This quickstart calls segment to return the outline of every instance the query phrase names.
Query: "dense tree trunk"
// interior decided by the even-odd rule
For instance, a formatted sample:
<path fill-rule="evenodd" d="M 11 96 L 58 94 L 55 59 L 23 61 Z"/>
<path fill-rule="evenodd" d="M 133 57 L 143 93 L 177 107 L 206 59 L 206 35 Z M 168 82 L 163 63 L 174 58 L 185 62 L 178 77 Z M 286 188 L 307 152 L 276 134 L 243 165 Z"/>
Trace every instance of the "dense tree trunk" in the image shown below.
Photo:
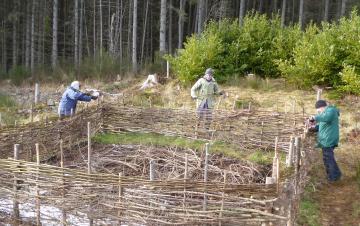
<path fill-rule="evenodd" d="M 35 14 L 36 4 L 36 0 L 33 0 L 32 2 L 31 19 L 31 37 L 30 60 L 30 65 L 31 73 L 35 72 L 34 71 L 35 65 Z"/>
<path fill-rule="evenodd" d="M 184 26 L 185 8 L 185 6 L 186 0 L 180 0 L 179 14 L 178 25 L 178 49 L 181 49 L 183 44 Z"/>
<path fill-rule="evenodd" d="M 347 0 L 342 0 L 341 5 L 341 10 L 340 17 L 341 17 L 345 16 L 346 10 L 346 6 Z"/>
<path fill-rule="evenodd" d="M 132 9 L 133 1 L 129 1 L 129 7 L 128 24 L 128 29 L 127 27 L 128 31 L 127 44 L 127 56 L 128 60 L 130 58 L 131 50 L 131 36 L 132 32 L 131 34 L 132 20 Z"/>
<path fill-rule="evenodd" d="M 161 0 L 160 20 L 160 47 L 159 47 L 160 52 L 160 56 L 164 55 L 166 52 L 166 13 L 167 15 L 166 8 L 166 0 Z"/>
<path fill-rule="evenodd" d="M 220 2 L 219 15 L 219 19 L 223 19 L 227 17 L 228 15 L 228 9 L 229 1 L 227 0 L 221 0 Z M 202 8 L 206 8 L 205 6 Z"/>
<path fill-rule="evenodd" d="M 12 28 L 13 33 L 12 38 L 12 51 L 13 49 L 12 58 L 12 67 L 15 67 L 17 64 L 17 25 L 18 19 L 17 6 L 18 0 L 14 0 L 14 9 L 13 16 L 14 16 L 12 20 L 13 30 Z"/>
<path fill-rule="evenodd" d="M 123 43 L 122 39 L 123 35 L 122 37 L 123 29 L 123 11 L 124 13 L 123 6 L 123 2 L 124 1 L 120 0 L 120 7 L 119 14 L 120 12 L 119 25 L 119 57 L 120 65 L 122 65 L 123 53 Z"/>
<path fill-rule="evenodd" d="M 329 17 L 329 1 L 331 0 L 325 0 L 325 4 L 324 2 L 325 6 L 324 13 L 324 18 L 323 19 L 324 21 L 328 21 Z"/>
<path fill-rule="evenodd" d="M 78 1 L 80 0 L 74 0 L 75 4 L 74 11 L 74 39 L 75 37 L 74 44 L 74 59 L 75 67 L 77 68 L 79 64 L 78 61 L 78 52 L 79 54 L 78 46 L 79 48 L 78 43 L 79 38 L 78 36 L 79 32 L 78 31 L 79 26 L 78 25 L 78 11 L 79 13 L 78 5 Z"/>
<path fill-rule="evenodd" d="M 52 32 L 53 30 L 52 36 L 53 40 L 52 41 L 52 53 L 51 62 L 52 68 L 55 68 L 57 65 L 57 61 L 58 51 L 57 47 L 58 29 L 58 0 L 53 0 L 53 23 Z"/>
<path fill-rule="evenodd" d="M 173 3 L 172 0 L 168 0 L 169 2 L 169 15 L 168 32 L 168 53 L 171 54 L 172 54 L 172 22 L 173 24 L 172 19 L 172 6 L 173 8 L 172 3 Z"/>
<path fill-rule="evenodd" d="M 84 4 L 84 0 L 80 0 L 80 12 L 79 29 L 79 37 L 78 41 L 79 43 L 78 47 L 79 51 L 78 56 L 78 64 L 80 65 L 82 64 L 83 50 L 83 28 L 84 8 L 83 10 Z"/>
<path fill-rule="evenodd" d="M 276 13 L 278 13 L 278 0 L 274 0 L 273 3 L 273 11 Z"/>
<path fill-rule="evenodd" d="M 286 6 L 287 0 L 283 0 L 282 3 L 282 7 L 281 12 L 282 10 L 281 19 L 281 26 L 283 27 L 285 26 L 286 12 Z"/>
<path fill-rule="evenodd" d="M 299 24 L 301 29 L 303 29 L 304 25 L 304 17 L 303 19 L 304 15 L 303 17 L 304 9 L 304 0 L 300 0 L 299 11 Z"/>
<path fill-rule="evenodd" d="M 242 26 L 243 24 L 243 22 L 245 14 L 245 0 L 241 0 L 240 4 L 239 17 L 239 25 Z"/>
<path fill-rule="evenodd" d="M 205 4 L 204 0 L 198 0 L 197 17 L 197 33 L 201 33 L 203 29 L 204 17 L 204 4 Z"/>
<path fill-rule="evenodd" d="M 259 0 L 259 6 L 258 11 L 261 13 L 263 13 L 264 1 L 263 0 Z"/>
<path fill-rule="evenodd" d="M 146 0 L 145 11 L 145 15 L 143 27 L 142 43 L 141 48 L 141 58 L 140 62 L 143 63 L 144 58 L 145 46 L 145 39 L 147 32 L 147 26 L 148 14 L 149 4 L 149 0 Z"/>
<path fill-rule="evenodd" d="M 102 0 L 100 0 L 99 11 L 99 16 L 100 20 L 99 18 L 100 24 L 100 61 L 102 61 L 103 44 L 103 23 L 102 8 Z"/>
<path fill-rule="evenodd" d="M 5 28 L 5 23 L 3 20 L 2 25 L 2 66 L 4 69 L 4 71 L 7 71 L 7 53 L 6 38 L 7 40 Z"/>
<path fill-rule="evenodd" d="M 133 24 L 132 47 L 132 69 L 133 73 L 136 73 L 137 69 L 137 0 L 134 0 L 133 5 L 134 3 L 133 10 Z"/>
<path fill-rule="evenodd" d="M 93 54 L 95 60 L 96 54 L 96 0 L 94 0 L 93 3 Z"/>
<path fill-rule="evenodd" d="M 31 39 L 31 15 L 30 11 L 31 3 L 32 3 L 31 1 L 27 1 L 26 12 L 26 29 L 25 46 L 25 66 L 28 70 L 30 67 L 30 57 Z"/>
<path fill-rule="evenodd" d="M 320 22 L 334 20 L 347 15 L 351 7 L 358 4 L 358 0 L 324 0 L 320 1 L 306 0 L 274 0 L 270 1 L 262 0 L 169 0 L 149 0 L 137 1 L 137 12 L 134 16 L 133 0 L 94 0 L 90 1 L 78 0 L 30 0 L 26 1 L 16 0 L 2 0 L 0 4 L 0 54 L 1 66 L 7 70 L 17 65 L 23 65 L 34 73 L 34 69 L 49 66 L 53 68 L 64 66 L 72 63 L 78 67 L 85 56 L 94 57 L 94 66 L 98 65 L 102 66 L 103 51 L 109 52 L 112 58 L 119 61 L 121 70 L 126 66 L 128 70 L 133 70 L 135 59 L 137 68 L 150 60 L 154 60 L 158 49 L 161 56 L 166 53 L 174 54 L 175 47 L 183 49 L 183 43 L 186 37 L 203 31 L 207 21 L 229 17 L 230 19 L 239 18 L 239 26 L 241 26 L 247 11 L 253 9 L 270 16 L 275 11 L 281 10 L 281 26 L 298 22 L 303 29 L 308 21 Z"/>

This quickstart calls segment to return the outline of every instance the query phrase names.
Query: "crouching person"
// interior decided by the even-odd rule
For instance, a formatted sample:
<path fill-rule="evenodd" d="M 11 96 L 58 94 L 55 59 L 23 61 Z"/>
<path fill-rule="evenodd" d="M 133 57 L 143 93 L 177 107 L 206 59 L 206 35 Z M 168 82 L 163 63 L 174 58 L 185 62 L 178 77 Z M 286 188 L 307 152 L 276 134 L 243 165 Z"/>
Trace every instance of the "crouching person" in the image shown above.
<path fill-rule="evenodd" d="M 88 94 L 84 93 L 80 91 L 80 84 L 77 80 L 71 83 L 71 84 L 65 91 L 63 94 L 59 104 L 58 112 L 60 120 L 61 119 L 71 116 L 73 114 L 75 114 L 76 110 L 77 102 L 80 101 L 90 102 L 92 100 L 96 100 L 98 96 L 92 96 Z"/>

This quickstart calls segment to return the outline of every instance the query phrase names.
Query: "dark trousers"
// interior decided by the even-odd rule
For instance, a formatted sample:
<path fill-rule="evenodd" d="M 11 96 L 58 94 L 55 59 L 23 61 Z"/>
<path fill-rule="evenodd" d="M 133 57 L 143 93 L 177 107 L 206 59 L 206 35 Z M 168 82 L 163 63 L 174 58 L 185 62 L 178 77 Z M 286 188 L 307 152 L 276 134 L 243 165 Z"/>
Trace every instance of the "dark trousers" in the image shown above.
<path fill-rule="evenodd" d="M 323 154 L 323 158 L 324 164 L 326 171 L 328 180 L 331 181 L 335 181 L 341 178 L 341 172 L 338 166 L 334 157 L 334 151 L 335 147 L 331 147 L 329 148 L 322 148 Z"/>
<path fill-rule="evenodd" d="M 209 130 L 211 125 L 212 119 L 212 109 L 209 109 L 208 105 L 207 100 L 204 100 L 199 106 L 197 110 L 198 118 L 198 126 L 200 126 L 200 124 L 203 120 L 204 124 L 204 126 L 206 130 Z"/>

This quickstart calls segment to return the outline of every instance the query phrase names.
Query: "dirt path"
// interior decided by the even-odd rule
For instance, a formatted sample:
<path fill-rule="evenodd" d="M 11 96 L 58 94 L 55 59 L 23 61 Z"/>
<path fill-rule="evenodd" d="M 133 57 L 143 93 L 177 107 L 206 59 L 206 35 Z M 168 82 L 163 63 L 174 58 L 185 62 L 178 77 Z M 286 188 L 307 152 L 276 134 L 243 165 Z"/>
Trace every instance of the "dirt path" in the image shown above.
<path fill-rule="evenodd" d="M 343 178 L 342 180 L 333 184 L 327 184 L 316 194 L 315 198 L 319 203 L 321 220 L 320 221 L 323 226 L 360 226 L 360 194 L 359 185 L 356 183 L 355 178 Z"/>

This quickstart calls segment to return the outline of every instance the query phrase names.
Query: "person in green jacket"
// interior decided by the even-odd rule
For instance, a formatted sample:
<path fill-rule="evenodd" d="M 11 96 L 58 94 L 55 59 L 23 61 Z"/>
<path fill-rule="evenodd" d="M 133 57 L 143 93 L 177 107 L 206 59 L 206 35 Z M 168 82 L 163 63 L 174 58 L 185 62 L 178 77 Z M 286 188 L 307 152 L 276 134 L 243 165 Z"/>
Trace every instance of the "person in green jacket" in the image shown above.
<path fill-rule="evenodd" d="M 200 120 L 205 120 L 205 126 L 208 131 L 211 123 L 212 115 L 212 111 L 214 107 L 215 97 L 217 95 L 223 95 L 224 93 L 223 91 L 219 91 L 219 87 L 214 78 L 214 73 L 213 69 L 209 68 L 205 70 L 205 75 L 196 82 L 191 89 L 191 97 L 197 101 L 197 110 L 198 116 Z"/>
<path fill-rule="evenodd" d="M 334 149 L 338 146 L 339 138 L 339 110 L 334 106 L 328 106 L 327 102 L 323 100 L 318 100 L 315 105 L 318 113 L 317 115 L 310 118 L 310 122 L 316 122 L 316 127 L 315 125 L 314 131 L 318 132 L 317 137 L 317 147 L 322 149 L 324 165 L 325 165 L 328 181 L 332 182 L 341 179 L 341 172 L 338 166 L 334 157 Z"/>

